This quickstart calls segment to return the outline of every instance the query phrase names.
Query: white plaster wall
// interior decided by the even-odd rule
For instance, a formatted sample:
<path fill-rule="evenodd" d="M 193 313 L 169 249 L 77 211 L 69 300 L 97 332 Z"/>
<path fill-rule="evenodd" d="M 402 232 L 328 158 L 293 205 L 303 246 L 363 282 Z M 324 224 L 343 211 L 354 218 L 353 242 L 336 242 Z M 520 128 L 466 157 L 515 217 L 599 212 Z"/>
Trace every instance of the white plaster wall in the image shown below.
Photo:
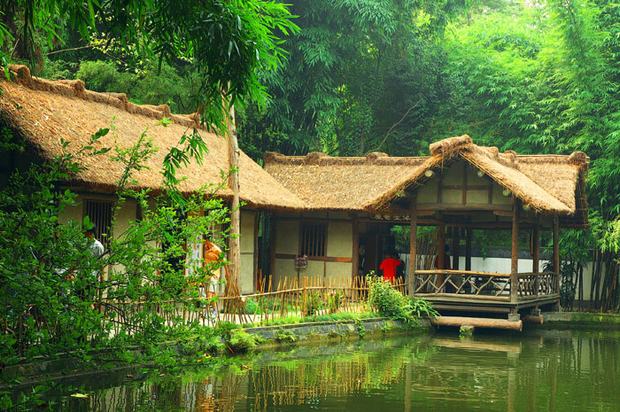
<path fill-rule="evenodd" d="M 299 221 L 293 220 L 279 220 L 276 222 L 275 233 L 275 254 L 292 254 L 297 255 L 299 248 Z"/>
<path fill-rule="evenodd" d="M 352 230 L 353 232 L 352 222 L 340 221 L 331 221 L 328 223 L 327 236 L 327 256 L 334 257 L 342 257 L 351 258 L 352 254 Z"/>
<path fill-rule="evenodd" d="M 240 252 L 241 256 L 240 279 L 240 285 L 241 293 L 250 293 L 254 292 L 254 280 L 255 276 L 254 269 L 255 237 L 255 230 L 256 212 L 252 211 L 241 211 L 240 216 Z"/>

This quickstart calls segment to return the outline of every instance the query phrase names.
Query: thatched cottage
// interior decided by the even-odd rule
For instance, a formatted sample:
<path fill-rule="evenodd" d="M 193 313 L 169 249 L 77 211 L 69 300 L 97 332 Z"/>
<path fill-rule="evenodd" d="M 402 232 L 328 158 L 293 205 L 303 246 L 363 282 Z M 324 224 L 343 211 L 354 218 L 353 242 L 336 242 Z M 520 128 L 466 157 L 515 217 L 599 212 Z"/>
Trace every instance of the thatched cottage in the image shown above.
<path fill-rule="evenodd" d="M 379 262 L 390 248 L 388 228 L 395 223 L 410 226 L 410 256 L 415 256 L 418 226 L 436 226 L 431 253 L 428 249 L 409 261 L 407 269 L 410 293 L 444 301 L 451 292 L 461 296 L 466 293 L 488 301 L 528 299 L 545 294 L 548 302 L 556 301 L 559 293 L 559 227 L 581 228 L 587 226 L 587 204 L 585 196 L 585 178 L 588 166 L 588 157 L 579 151 L 569 155 L 518 155 L 513 151 L 499 152 L 497 148 L 477 146 L 468 135 L 445 139 L 429 146 L 430 155 L 419 157 L 390 157 L 383 153 L 371 153 L 364 157 L 331 157 L 321 153 L 311 153 L 305 156 L 287 156 L 269 152 L 265 157 L 265 169 L 284 186 L 304 202 L 304 212 L 280 212 L 275 215 L 272 272 L 278 279 L 295 273 L 296 255 L 309 255 L 305 273 L 330 278 L 361 274 L 377 268 Z M 494 274 L 471 271 L 471 234 L 473 229 L 504 229 L 512 231 L 512 267 L 510 273 Z M 540 230 L 551 230 L 554 240 L 553 275 L 531 276 L 539 273 Z M 533 260 L 531 274 L 519 271 L 519 234 L 530 233 L 530 252 Z M 465 258 L 465 267 L 459 268 L 459 255 Z M 445 254 L 450 245 L 452 261 Z M 448 247 L 446 228 L 452 241 Z"/>
<path fill-rule="evenodd" d="M 51 81 L 33 77 L 26 66 L 10 66 L 14 81 L 0 81 L 0 121 L 23 137 L 32 147 L 31 157 L 47 159 L 60 155 L 62 151 L 61 138 L 70 143 L 69 152 L 87 144 L 91 135 L 101 128 L 112 128 L 100 145 L 108 147 L 130 148 L 145 130 L 158 151 L 145 163 L 147 167 L 134 175 L 138 188 L 146 188 L 156 191 L 162 186 L 162 162 L 168 150 L 178 144 L 180 137 L 196 128 L 208 145 L 209 152 L 201 165 L 194 161 L 176 172 L 181 180 L 180 189 L 185 192 L 192 192 L 208 184 L 221 183 L 223 174 L 230 170 L 226 140 L 201 128 L 195 116 L 172 115 L 167 106 L 136 105 L 128 101 L 124 94 L 94 92 L 86 89 L 82 81 Z M 257 213 L 262 210 L 287 209 L 300 209 L 304 206 L 300 200 L 245 154 L 240 155 L 240 197 L 245 205 L 241 210 L 240 241 L 241 262 L 240 285 L 243 292 L 251 292 L 254 288 L 254 278 L 257 262 L 256 248 L 257 228 Z M 114 227 L 110 227 L 113 195 L 124 166 L 111 159 L 114 150 L 105 155 L 80 158 L 83 168 L 69 185 L 80 197 L 77 207 L 67 209 L 61 220 L 74 219 L 80 221 L 87 214 L 96 222 L 99 232 L 121 233 L 128 222 L 140 213 L 135 202 L 128 201 L 117 216 Z M 30 159 L 11 157 L 2 159 L 0 166 L 0 177 L 5 176 L 19 163 Z M 230 189 L 223 187 L 217 195 L 228 200 L 231 195 Z M 159 121 L 165 117 L 173 121 L 166 127 Z"/>
<path fill-rule="evenodd" d="M 468 135 L 443 140 L 430 145 L 428 157 L 391 157 L 381 153 L 371 153 L 364 157 L 331 157 L 321 153 L 295 156 L 267 153 L 264 169 L 242 152 L 240 162 L 240 197 L 245 203 L 241 216 L 241 290 L 246 293 L 255 289 L 257 272 L 272 275 L 275 281 L 298 276 L 317 276 L 330 281 L 345 281 L 374 269 L 390 245 L 389 227 L 395 223 L 411 227 L 410 256 L 416 257 L 416 231 L 418 226 L 436 226 L 435 257 L 431 267 L 419 256 L 410 260 L 408 268 L 410 292 L 436 296 L 452 292 L 463 293 L 465 283 L 469 294 L 484 295 L 482 285 L 494 285 L 493 299 L 504 299 L 503 292 L 524 297 L 543 291 L 557 300 L 558 278 L 518 277 L 519 233 L 530 232 L 533 273 L 539 273 L 539 230 L 550 230 L 555 240 L 553 261 L 555 274 L 559 271 L 558 234 L 560 227 L 583 227 L 587 225 L 587 205 L 585 197 L 585 178 L 588 166 L 588 156 L 579 152 L 568 155 L 519 155 L 512 151 L 501 153 L 496 148 L 477 146 Z M 77 148 L 101 127 L 114 127 L 111 139 L 106 144 L 129 148 L 145 129 L 159 150 L 149 161 L 149 169 L 141 170 L 136 176 L 139 186 L 156 190 L 162 185 L 160 166 L 165 154 L 186 131 L 197 128 L 210 150 L 202 164 L 193 163 L 179 171 L 182 191 L 191 192 L 206 184 L 220 181 L 222 172 L 229 170 L 228 147 L 224 139 L 200 129 L 196 117 L 171 114 L 167 106 L 132 105 L 124 94 L 91 92 L 79 81 L 51 81 L 35 78 L 23 66 L 14 70 L 14 81 L 1 81 L 0 120 L 30 142 L 37 156 L 48 158 L 61 153 L 61 137 Z M 122 169 L 118 162 L 84 159 L 85 168 L 70 185 L 79 193 L 80 204 L 61 218 L 80 219 L 86 214 L 106 215 L 105 210 Z M 511 230 L 513 235 L 512 267 L 509 273 L 490 276 L 471 270 L 470 232 L 475 228 Z M 135 203 L 128 202 L 120 213 L 116 227 L 110 228 L 112 235 L 138 213 Z M 260 249 L 257 240 L 258 232 L 257 215 L 267 216 Z M 452 263 L 448 263 L 444 247 L 447 233 L 452 241 Z M 4 172 L 10 170 L 13 158 L 2 162 Z M 230 190 L 223 189 L 217 194 L 225 199 L 230 197 Z M 165 117 L 173 121 L 166 128 L 158 121 Z M 465 258 L 465 268 L 459 268 L 459 255 Z M 445 270 L 459 270 L 458 276 Z M 436 268 L 442 272 L 423 273 Z M 505 286 L 511 282 L 519 287 Z"/>

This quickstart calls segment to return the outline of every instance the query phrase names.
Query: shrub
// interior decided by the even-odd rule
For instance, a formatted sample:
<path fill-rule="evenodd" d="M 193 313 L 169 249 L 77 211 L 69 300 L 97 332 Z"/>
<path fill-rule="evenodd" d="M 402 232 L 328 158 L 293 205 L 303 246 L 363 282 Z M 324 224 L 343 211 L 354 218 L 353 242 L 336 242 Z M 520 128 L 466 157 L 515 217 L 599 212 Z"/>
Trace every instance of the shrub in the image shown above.
<path fill-rule="evenodd" d="M 433 308 L 431 303 L 423 299 L 417 298 L 410 299 L 411 312 L 417 317 L 434 317 L 439 316 L 439 313 Z"/>
<path fill-rule="evenodd" d="M 368 301 L 371 307 L 381 315 L 390 318 L 403 320 L 406 317 L 408 301 L 406 297 L 392 287 L 392 285 L 388 282 L 378 278 L 368 278 L 369 292 Z"/>
<path fill-rule="evenodd" d="M 375 279 L 368 277 L 369 291 L 369 296 L 368 300 L 371 307 L 375 310 L 382 316 L 397 320 L 401 320 L 410 323 L 415 323 L 421 316 L 428 316 L 430 317 L 437 316 L 437 312 L 433 309 L 430 303 L 422 299 L 410 299 L 398 291 L 394 289 L 390 283 L 382 279 Z"/>
<path fill-rule="evenodd" d="M 228 345 L 231 351 L 235 353 L 244 353 L 252 350 L 256 347 L 257 343 L 256 337 L 250 334 L 242 329 L 236 329 L 231 331 L 229 340 Z"/>
<path fill-rule="evenodd" d="M 303 310 L 303 316 L 312 316 L 319 313 L 319 312 L 323 307 L 323 303 L 320 295 L 316 292 L 312 292 L 307 295 L 306 298 Z"/>
<path fill-rule="evenodd" d="M 276 332 L 275 339 L 276 341 L 280 343 L 293 343 L 297 342 L 298 338 L 296 335 L 289 330 L 281 329 L 280 329 Z"/>
<path fill-rule="evenodd" d="M 259 304 L 256 300 L 249 298 L 245 301 L 245 307 L 244 312 L 247 314 L 258 314 L 263 313 Z"/>
<path fill-rule="evenodd" d="M 364 323 L 359 319 L 355 319 L 355 327 L 359 337 L 361 340 L 366 334 L 366 329 Z"/>
<path fill-rule="evenodd" d="M 334 292 L 329 295 L 327 304 L 328 310 L 330 314 L 336 313 L 340 308 L 342 305 L 342 301 L 343 303 L 344 296 L 342 292 L 338 291 L 339 292 Z"/>

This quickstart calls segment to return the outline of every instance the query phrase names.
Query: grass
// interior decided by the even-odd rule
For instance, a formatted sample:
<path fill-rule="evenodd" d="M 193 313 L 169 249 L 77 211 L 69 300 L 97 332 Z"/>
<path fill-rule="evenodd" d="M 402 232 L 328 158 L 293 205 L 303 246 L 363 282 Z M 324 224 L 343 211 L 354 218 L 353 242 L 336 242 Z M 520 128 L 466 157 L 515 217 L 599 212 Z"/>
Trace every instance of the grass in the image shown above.
<path fill-rule="evenodd" d="M 356 320 L 372 318 L 377 316 L 377 313 L 373 312 L 362 312 L 358 313 L 340 312 L 340 313 L 306 316 L 293 315 L 272 319 L 267 319 L 260 322 L 249 324 L 243 327 L 273 326 L 295 324 L 317 322 L 332 322 Z"/>

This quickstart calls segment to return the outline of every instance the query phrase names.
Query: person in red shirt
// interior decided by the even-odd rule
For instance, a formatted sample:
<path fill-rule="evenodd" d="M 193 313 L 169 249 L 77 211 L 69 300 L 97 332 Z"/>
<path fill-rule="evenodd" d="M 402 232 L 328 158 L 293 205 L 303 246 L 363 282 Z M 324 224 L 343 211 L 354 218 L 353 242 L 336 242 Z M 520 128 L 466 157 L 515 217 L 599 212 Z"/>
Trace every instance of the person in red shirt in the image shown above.
<path fill-rule="evenodd" d="M 396 253 L 386 256 L 380 264 L 378 268 L 382 271 L 384 280 L 394 283 L 396 279 L 397 269 L 401 264 L 402 266 L 402 261 L 396 257 Z"/>

